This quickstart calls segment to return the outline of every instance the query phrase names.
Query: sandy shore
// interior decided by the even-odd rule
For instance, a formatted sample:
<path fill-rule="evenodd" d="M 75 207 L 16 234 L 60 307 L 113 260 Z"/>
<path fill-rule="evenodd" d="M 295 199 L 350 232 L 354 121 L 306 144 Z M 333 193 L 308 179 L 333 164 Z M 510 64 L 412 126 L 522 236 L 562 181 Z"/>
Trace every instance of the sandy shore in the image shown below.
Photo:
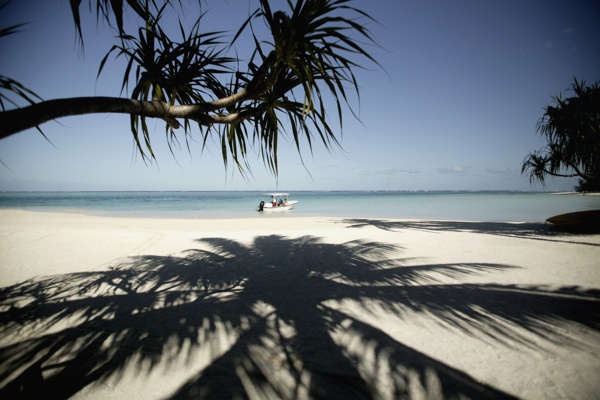
<path fill-rule="evenodd" d="M 593 399 L 600 393 L 600 235 L 566 235 L 547 231 L 543 225 L 472 222 L 412 221 L 288 217 L 217 220 L 183 220 L 115 218 L 0 209 L 0 398 L 26 397 L 34 391 L 58 398 L 98 399 L 229 398 L 370 398 L 393 399 L 407 394 L 412 398 L 456 398 Z"/>

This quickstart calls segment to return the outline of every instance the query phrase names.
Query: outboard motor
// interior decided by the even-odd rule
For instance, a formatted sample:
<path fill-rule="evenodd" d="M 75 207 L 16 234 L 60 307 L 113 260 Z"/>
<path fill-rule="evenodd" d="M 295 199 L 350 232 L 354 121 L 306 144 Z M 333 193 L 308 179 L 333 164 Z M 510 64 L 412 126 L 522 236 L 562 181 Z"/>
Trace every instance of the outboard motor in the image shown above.
<path fill-rule="evenodd" d="M 265 202 L 263 201 L 261 201 L 259 205 L 258 211 L 262 211 L 260 212 L 264 211 L 264 206 Z"/>

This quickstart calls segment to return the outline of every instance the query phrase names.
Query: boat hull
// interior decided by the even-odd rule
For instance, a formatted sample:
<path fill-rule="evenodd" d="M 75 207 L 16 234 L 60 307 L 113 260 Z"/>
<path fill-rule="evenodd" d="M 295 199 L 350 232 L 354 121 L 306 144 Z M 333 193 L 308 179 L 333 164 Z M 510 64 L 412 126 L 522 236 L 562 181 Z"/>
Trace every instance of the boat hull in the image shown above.
<path fill-rule="evenodd" d="M 578 233 L 600 233 L 600 210 L 590 210 L 588 211 L 572 212 L 551 217 L 546 220 L 546 224 L 550 229 Z"/>
<path fill-rule="evenodd" d="M 269 212 L 280 212 L 292 210 L 294 207 L 298 202 L 299 201 L 289 201 L 287 204 L 274 207 L 271 203 L 265 203 L 262 207 L 262 211 L 260 206 L 256 208 L 258 211 Z"/>

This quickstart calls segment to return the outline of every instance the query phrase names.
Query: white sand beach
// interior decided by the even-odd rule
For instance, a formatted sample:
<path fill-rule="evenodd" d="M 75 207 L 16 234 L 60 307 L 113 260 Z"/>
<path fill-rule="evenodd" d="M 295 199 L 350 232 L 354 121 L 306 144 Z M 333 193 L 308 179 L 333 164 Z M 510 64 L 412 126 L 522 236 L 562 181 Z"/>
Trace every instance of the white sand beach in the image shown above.
<path fill-rule="evenodd" d="M 75 214 L 0 210 L 0 398 L 27 398 L 32 392 L 74 399 L 311 398 L 345 399 L 358 398 L 396 399 L 404 395 L 418 399 L 459 398 L 596 399 L 600 391 L 600 236 L 553 233 L 540 224 L 287 217 L 235 219 L 154 219 L 98 217 Z"/>

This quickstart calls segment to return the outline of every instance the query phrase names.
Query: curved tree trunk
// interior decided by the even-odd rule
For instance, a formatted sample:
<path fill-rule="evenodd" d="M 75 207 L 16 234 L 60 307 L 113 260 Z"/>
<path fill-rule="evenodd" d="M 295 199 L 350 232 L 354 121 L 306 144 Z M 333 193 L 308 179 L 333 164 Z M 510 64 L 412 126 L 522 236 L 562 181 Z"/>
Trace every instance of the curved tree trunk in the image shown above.
<path fill-rule="evenodd" d="M 0 112 L 0 139 L 30 128 L 37 127 L 46 122 L 63 117 L 89 114 L 106 113 L 117 113 L 135 115 L 163 119 L 174 129 L 180 128 L 180 124 L 176 118 L 183 118 L 192 120 L 202 125 L 209 125 L 217 123 L 232 123 L 247 119 L 255 115 L 257 110 L 252 110 L 224 115 L 211 115 L 210 112 L 228 106 L 244 99 L 248 95 L 245 90 L 229 97 L 212 102 L 191 105 L 171 106 L 167 103 L 160 101 L 140 101 L 133 99 L 106 97 L 86 97 L 59 99 L 40 102 L 26 107 Z"/>
<path fill-rule="evenodd" d="M 51 100 L 0 113 L 0 138 L 4 138 L 24 130 L 38 126 L 44 123 L 61 117 L 100 113 L 115 113 L 132 114 L 169 119 L 169 109 L 168 104 L 161 102 L 143 102 L 131 99 L 104 97 L 84 97 L 80 98 L 74 98 Z"/>

